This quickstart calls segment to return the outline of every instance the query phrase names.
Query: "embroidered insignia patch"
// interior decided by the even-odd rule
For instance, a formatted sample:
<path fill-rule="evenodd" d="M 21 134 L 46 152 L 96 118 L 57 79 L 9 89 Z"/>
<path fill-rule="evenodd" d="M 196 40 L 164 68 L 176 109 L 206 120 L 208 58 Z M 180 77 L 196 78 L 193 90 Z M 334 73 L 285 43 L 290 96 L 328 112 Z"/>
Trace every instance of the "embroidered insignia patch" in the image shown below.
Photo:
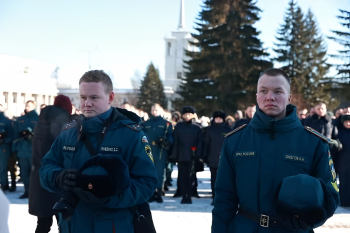
<path fill-rule="evenodd" d="M 120 147 L 100 147 L 100 152 L 104 153 L 102 152 L 117 154 L 121 154 L 122 152 L 122 148 Z"/>
<path fill-rule="evenodd" d="M 75 151 L 75 147 L 73 146 L 65 146 L 67 145 L 63 146 L 63 151 L 68 152 L 74 152 Z"/>
<path fill-rule="evenodd" d="M 284 160 L 291 161 L 306 163 L 305 157 L 299 155 L 285 154 L 283 158 Z"/>
<path fill-rule="evenodd" d="M 143 136 L 142 139 L 142 143 L 148 143 L 148 140 L 146 136 Z"/>
<path fill-rule="evenodd" d="M 256 152 L 254 151 L 240 151 L 242 152 L 237 152 L 235 153 L 235 157 L 254 157 L 256 156 Z"/>
<path fill-rule="evenodd" d="M 148 145 L 146 145 L 145 148 L 146 153 L 148 156 L 152 161 L 154 163 L 153 155 L 152 154 L 151 147 Z"/>

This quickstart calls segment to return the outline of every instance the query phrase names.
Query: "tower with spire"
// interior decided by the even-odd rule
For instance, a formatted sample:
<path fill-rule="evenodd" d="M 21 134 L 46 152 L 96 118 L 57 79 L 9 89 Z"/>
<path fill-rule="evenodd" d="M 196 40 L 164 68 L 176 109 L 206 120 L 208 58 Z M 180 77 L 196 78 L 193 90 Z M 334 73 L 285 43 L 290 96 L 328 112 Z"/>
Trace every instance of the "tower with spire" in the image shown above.
<path fill-rule="evenodd" d="M 165 76 L 164 85 L 166 89 L 172 88 L 175 92 L 178 90 L 181 79 L 184 75 L 183 61 L 189 59 L 185 54 L 185 50 L 191 50 L 193 49 L 189 42 L 194 40 L 189 31 L 185 29 L 185 19 L 184 0 L 180 0 L 180 15 L 179 24 L 177 29 L 171 32 L 171 36 L 165 37 Z"/>

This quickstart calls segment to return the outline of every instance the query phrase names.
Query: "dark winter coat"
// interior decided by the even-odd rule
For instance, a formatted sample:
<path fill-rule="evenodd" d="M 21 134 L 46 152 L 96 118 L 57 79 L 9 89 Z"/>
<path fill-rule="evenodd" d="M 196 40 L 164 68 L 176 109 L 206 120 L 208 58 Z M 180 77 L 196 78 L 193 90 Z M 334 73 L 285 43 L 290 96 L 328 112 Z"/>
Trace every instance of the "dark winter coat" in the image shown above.
<path fill-rule="evenodd" d="M 232 129 L 235 129 L 245 124 L 249 124 L 251 120 L 251 118 L 247 117 L 248 118 L 241 119 L 236 122 L 235 123 Z"/>
<path fill-rule="evenodd" d="M 336 153 L 335 159 L 336 158 L 335 168 L 337 172 L 349 172 L 350 170 L 350 129 L 346 129 L 343 125 L 339 119 L 338 130 L 338 137 L 339 139 L 342 144 L 342 149 Z"/>
<path fill-rule="evenodd" d="M 172 155 L 171 153 L 172 158 L 179 162 L 191 162 L 193 155 L 198 157 L 202 157 L 203 137 L 202 129 L 196 123 L 194 119 L 190 120 L 191 121 L 185 122 L 185 121 L 177 123 L 174 130 L 174 141 Z M 190 147 L 197 147 L 194 154 Z"/>
<path fill-rule="evenodd" d="M 206 163 L 207 163 L 208 167 L 214 168 L 218 168 L 219 160 L 220 155 L 222 146 L 225 138 L 225 134 L 231 131 L 231 128 L 223 123 L 217 125 L 214 121 L 209 128 L 208 126 L 205 130 L 203 156 Z"/>
<path fill-rule="evenodd" d="M 32 150 L 32 164 L 33 164 L 30 178 L 29 195 L 29 213 L 36 216 L 41 217 L 48 217 L 57 213 L 51 209 L 60 198 L 61 194 L 52 193 L 44 189 L 40 185 L 39 170 L 41 166 L 41 160 L 50 149 L 53 143 L 56 138 L 60 133 L 64 125 L 70 122 L 70 115 L 64 110 L 56 106 L 47 106 L 40 112 L 39 120 L 34 129 L 33 145 Z"/>
<path fill-rule="evenodd" d="M 311 117 L 306 118 L 304 122 L 304 126 L 308 126 L 314 129 L 323 135 L 330 139 L 339 139 L 337 138 L 338 132 L 337 127 L 333 125 L 331 117 L 327 115 L 323 117 L 318 116 L 320 115 L 315 114 Z"/>

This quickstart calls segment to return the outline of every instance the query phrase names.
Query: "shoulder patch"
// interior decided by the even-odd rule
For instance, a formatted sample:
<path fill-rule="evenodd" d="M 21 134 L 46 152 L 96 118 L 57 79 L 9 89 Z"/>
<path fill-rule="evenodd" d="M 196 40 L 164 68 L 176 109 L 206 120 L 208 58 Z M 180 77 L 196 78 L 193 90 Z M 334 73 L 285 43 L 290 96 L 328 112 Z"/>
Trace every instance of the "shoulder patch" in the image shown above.
<path fill-rule="evenodd" d="M 124 125 L 127 127 L 135 131 L 140 132 L 138 131 L 142 130 L 143 127 L 137 124 L 132 124 L 134 125 Z"/>
<path fill-rule="evenodd" d="M 64 126 L 62 131 L 72 128 L 73 128 L 77 126 L 77 123 L 75 122 L 71 122 L 73 123 L 69 123 L 65 125 Z"/>
<path fill-rule="evenodd" d="M 225 136 L 226 138 L 230 136 L 239 131 L 247 126 L 247 124 L 245 124 L 241 126 L 226 134 Z"/>
<path fill-rule="evenodd" d="M 323 135 L 319 133 L 319 132 L 308 126 L 304 126 L 307 131 L 315 135 L 316 136 L 317 136 L 322 139 L 328 143 L 330 140 L 331 139 L 329 139 Z"/>

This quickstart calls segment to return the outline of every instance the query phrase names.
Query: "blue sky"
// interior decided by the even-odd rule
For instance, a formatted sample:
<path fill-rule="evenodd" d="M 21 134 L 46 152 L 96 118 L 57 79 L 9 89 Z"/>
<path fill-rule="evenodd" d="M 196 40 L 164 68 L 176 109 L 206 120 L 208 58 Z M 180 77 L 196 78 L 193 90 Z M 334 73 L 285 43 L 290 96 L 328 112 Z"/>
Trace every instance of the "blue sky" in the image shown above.
<path fill-rule="evenodd" d="M 60 67 L 59 76 L 59 82 L 70 84 L 76 87 L 79 78 L 88 68 L 88 54 L 80 51 L 91 51 L 91 65 L 93 69 L 104 69 L 112 74 L 117 88 L 126 88 L 131 87 L 130 78 L 145 74 L 147 65 L 152 61 L 160 70 L 161 78 L 164 78 L 165 54 L 165 48 L 164 37 L 177 27 L 179 22 L 180 0 L 132 0 L 128 1 L 114 0 L 86 1 L 80 0 L 41 1 L 35 0 L 0 0 L 0 53 L 30 58 L 55 64 Z M 264 47 L 272 48 L 275 40 L 276 31 L 283 20 L 283 16 L 290 0 L 258 0 L 257 5 L 263 10 L 260 21 L 255 24 L 261 32 L 261 39 L 264 43 Z M 305 13 L 310 7 L 317 18 L 321 31 L 324 35 L 331 35 L 329 29 L 342 29 L 336 17 L 339 13 L 338 9 L 350 9 L 350 4 L 348 0 L 299 0 L 299 4 Z M 194 21 L 201 9 L 202 0 L 185 0 L 186 28 L 193 32 Z M 327 40 L 329 52 L 334 53 L 339 47 L 334 43 Z"/>

